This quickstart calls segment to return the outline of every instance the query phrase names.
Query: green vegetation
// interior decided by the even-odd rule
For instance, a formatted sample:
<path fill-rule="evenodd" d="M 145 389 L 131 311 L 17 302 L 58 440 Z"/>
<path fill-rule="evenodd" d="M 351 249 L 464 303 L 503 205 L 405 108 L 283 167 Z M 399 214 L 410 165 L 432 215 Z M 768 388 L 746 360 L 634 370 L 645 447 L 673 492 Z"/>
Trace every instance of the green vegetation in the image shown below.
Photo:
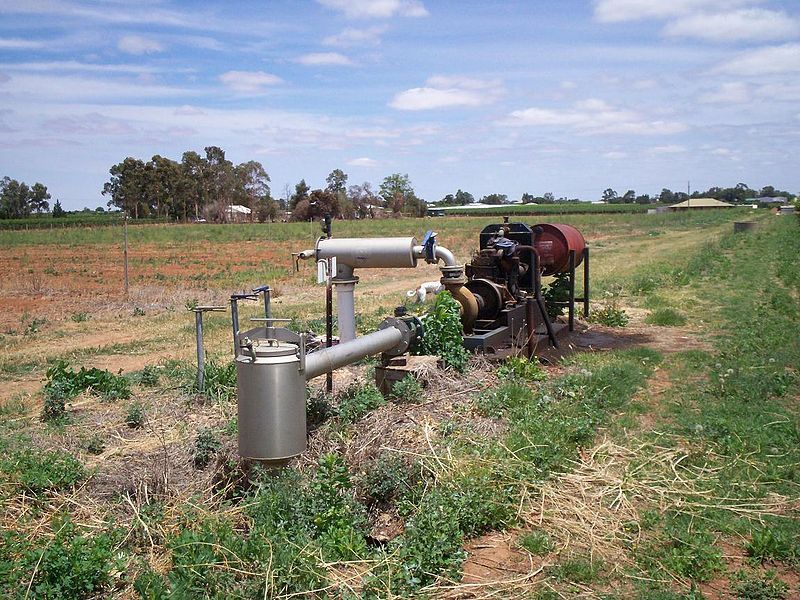
<path fill-rule="evenodd" d="M 10 599 L 41 598 L 64 600 L 94 598 L 101 594 L 107 593 L 112 584 L 112 578 L 125 570 L 124 557 L 116 551 L 121 536 L 114 531 L 90 534 L 71 522 L 69 518 L 59 517 L 52 522 L 52 537 L 39 535 L 31 539 L 15 531 L 5 530 L 0 532 L 0 596 Z"/>
<path fill-rule="evenodd" d="M 195 439 L 192 455 L 195 468 L 202 469 L 209 465 L 216 454 L 221 445 L 217 435 L 209 428 L 204 428 L 199 431 Z"/>
<path fill-rule="evenodd" d="M 338 396 L 339 403 L 337 413 L 340 420 L 343 424 L 351 424 L 356 422 L 368 413 L 382 405 L 386 402 L 379 390 L 371 383 L 362 384 L 358 383 L 353 383 Z"/>
<path fill-rule="evenodd" d="M 8 482 L 25 490 L 30 494 L 37 495 L 47 492 L 62 490 L 70 488 L 87 477 L 87 473 L 80 461 L 70 454 L 65 452 L 56 450 L 43 452 L 26 447 L 20 447 L 22 442 L 4 448 L 4 455 L 0 460 L 0 470 Z"/>
<path fill-rule="evenodd" d="M 446 367 L 462 372 L 465 370 L 469 356 L 462 343 L 463 328 L 460 319 L 460 305 L 449 292 L 443 291 L 438 294 L 435 302 L 426 314 L 422 317 L 422 321 L 425 333 L 419 348 L 420 353 L 430 355 L 439 356 Z"/>
<path fill-rule="evenodd" d="M 686 324 L 687 320 L 686 316 L 681 312 L 668 307 L 654 309 L 645 319 L 645 323 L 662 326 L 681 326 Z"/>
<path fill-rule="evenodd" d="M 537 555 L 544 555 L 553 551 L 554 547 L 551 538 L 545 531 L 537 530 L 520 535 L 519 541 L 520 545 L 526 550 L 532 554 Z"/>
<path fill-rule="evenodd" d="M 144 426 L 146 418 L 146 411 L 144 406 L 138 402 L 134 402 L 129 406 L 125 416 L 125 422 L 128 427 L 134 429 L 138 429 Z"/>
<path fill-rule="evenodd" d="M 404 378 L 393 385 L 391 393 L 393 399 L 398 402 L 411 404 L 420 402 L 423 398 L 424 390 L 422 385 L 413 374 L 407 374 Z"/>
<path fill-rule="evenodd" d="M 95 368 L 88 369 L 82 367 L 76 372 L 64 361 L 58 360 L 46 372 L 47 381 L 44 387 L 45 401 L 42 416 L 43 420 L 50 421 L 59 421 L 65 417 L 66 404 L 70 399 L 87 390 L 99 395 L 105 401 L 113 402 L 119 399 L 129 398 L 131 393 L 127 379 L 119 375 L 114 375 L 108 371 Z"/>

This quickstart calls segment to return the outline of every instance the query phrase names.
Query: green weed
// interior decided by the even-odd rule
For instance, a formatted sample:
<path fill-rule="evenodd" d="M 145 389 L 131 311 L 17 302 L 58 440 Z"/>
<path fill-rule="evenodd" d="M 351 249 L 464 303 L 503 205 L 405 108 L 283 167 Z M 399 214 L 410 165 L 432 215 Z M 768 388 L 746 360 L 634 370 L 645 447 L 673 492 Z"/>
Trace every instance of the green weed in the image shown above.
<path fill-rule="evenodd" d="M 739 573 L 733 587 L 736 594 L 736 598 L 740 600 L 783 600 L 788 598 L 789 586 L 780 579 L 778 579 L 773 571 L 768 571 L 761 576 L 755 576 L 744 573 Z"/>
<path fill-rule="evenodd" d="M 422 385 L 413 374 L 408 374 L 402 379 L 396 382 L 392 387 L 392 397 L 396 402 L 414 404 L 420 402 L 423 398 L 424 390 Z"/>
<path fill-rule="evenodd" d="M 649 313 L 645 319 L 645 322 L 649 324 L 661 326 L 681 326 L 686 324 L 687 320 L 686 316 L 682 313 L 674 309 L 668 307 L 664 307 L 653 310 Z"/>
<path fill-rule="evenodd" d="M 360 478 L 359 483 L 370 503 L 389 503 L 411 488 L 411 473 L 408 465 L 399 457 L 389 454 L 380 456 L 366 467 L 365 473 Z"/>
<path fill-rule="evenodd" d="M 547 379 L 546 371 L 542 367 L 537 361 L 528 359 L 523 357 L 510 357 L 504 361 L 502 365 L 497 370 L 497 376 L 502 380 L 510 378 L 517 378 L 526 381 L 543 381 Z"/>
<path fill-rule="evenodd" d="M 220 442 L 216 434 L 209 428 L 204 428 L 199 431 L 196 437 L 192 454 L 194 466 L 198 469 L 202 469 L 208 466 L 220 447 Z"/>
<path fill-rule="evenodd" d="M 359 420 L 369 412 L 381 406 L 386 402 L 379 390 L 371 383 L 361 384 L 357 383 L 353 383 L 338 396 L 339 404 L 337 413 L 340 420 L 343 424 L 352 424 Z"/>
<path fill-rule="evenodd" d="M 117 536 L 113 531 L 92 535 L 84 532 L 67 518 L 54 520 L 52 527 L 54 536 L 50 538 L 38 536 L 31 540 L 21 534 L 6 530 L 0 533 L 0 595 L 8 599 L 39 598 L 65 600 L 91 598 L 108 593 L 114 575 L 124 571 L 124 556 L 116 552 Z"/>
<path fill-rule="evenodd" d="M 128 427 L 134 429 L 139 429 L 143 427 L 146 419 L 146 411 L 144 406 L 138 402 L 134 402 L 129 406 L 125 416 L 125 422 Z"/>
<path fill-rule="evenodd" d="M 417 353 L 439 356 L 446 367 L 461 372 L 465 371 L 469 355 L 463 344 L 463 330 L 460 319 L 460 305 L 449 292 L 443 291 L 437 295 L 436 301 L 422 319 L 425 334 Z"/>
<path fill-rule="evenodd" d="M 554 547 L 553 543 L 549 535 L 545 531 L 537 530 L 536 531 L 528 532 L 520 536 L 519 543 L 523 548 L 532 554 L 541 556 L 549 553 L 553 551 Z"/>
<path fill-rule="evenodd" d="M 35 495 L 48 491 L 55 491 L 70 488 L 87 477 L 87 472 L 81 463 L 72 455 L 63 451 L 43 451 L 27 447 L 7 449 L 4 457 L 0 459 L 0 472 L 5 473 L 9 480 Z"/>

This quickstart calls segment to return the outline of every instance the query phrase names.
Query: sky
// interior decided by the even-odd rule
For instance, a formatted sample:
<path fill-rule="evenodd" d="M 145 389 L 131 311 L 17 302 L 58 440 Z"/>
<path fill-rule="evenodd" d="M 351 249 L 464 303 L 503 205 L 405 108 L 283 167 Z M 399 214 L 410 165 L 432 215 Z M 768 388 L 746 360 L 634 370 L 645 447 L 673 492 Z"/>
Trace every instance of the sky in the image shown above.
<path fill-rule="evenodd" d="M 101 191 L 110 167 L 129 156 L 147 160 L 156 153 L 179 161 L 184 151 L 219 145 L 234 163 L 259 160 L 270 175 L 273 196 L 282 196 L 303 177 L 312 188 L 324 187 L 327 174 L 338 167 L 347 173 L 349 185 L 369 181 L 376 188 L 389 173 L 407 173 L 418 195 L 432 202 L 461 188 L 477 197 L 498 192 L 517 199 L 525 192 L 596 200 L 606 188 L 656 194 L 664 187 L 679 191 L 745 183 L 756 189 L 768 185 L 800 193 L 800 3 L 796 0 L 535 0 L 520 1 L 366 0 L 207 1 L 115 0 L 0 0 L 0 174 L 29 183 L 42 182 L 67 210 L 106 205 Z"/>

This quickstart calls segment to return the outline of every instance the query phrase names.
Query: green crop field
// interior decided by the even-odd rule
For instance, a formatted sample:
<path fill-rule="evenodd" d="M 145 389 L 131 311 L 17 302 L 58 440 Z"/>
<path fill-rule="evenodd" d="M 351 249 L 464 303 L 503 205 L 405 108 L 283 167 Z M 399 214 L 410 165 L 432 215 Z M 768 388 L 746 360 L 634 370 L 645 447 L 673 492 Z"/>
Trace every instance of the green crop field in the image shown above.
<path fill-rule="evenodd" d="M 206 315 L 207 388 L 200 393 L 194 383 L 194 316 L 188 309 L 199 304 L 226 304 L 229 293 L 267 283 L 275 289 L 274 316 L 291 318 L 293 327 L 320 331 L 325 295 L 308 263 L 295 272 L 291 253 L 313 246 L 319 224 L 188 225 L 138 224 L 129 227 L 129 296 L 123 296 L 121 225 L 0 231 L 0 547 L 0 598 L 660 598 L 791 598 L 800 596 L 800 373 L 800 265 L 797 257 L 798 219 L 742 209 L 654 215 L 610 213 L 525 217 L 525 222 L 559 221 L 581 229 L 592 251 L 592 314 L 572 340 L 584 349 L 545 363 L 520 358 L 496 362 L 473 356 L 463 372 L 437 369 L 401 383 L 387 399 L 373 387 L 374 359 L 336 371 L 332 396 L 314 379 L 308 391 L 309 450 L 279 472 L 242 464 L 236 455 L 237 417 L 228 314 Z M 496 216 L 334 222 L 334 236 L 417 236 L 430 229 L 464 262 L 477 247 L 477 233 Z M 370 332 L 420 282 L 438 278 L 438 268 L 424 264 L 415 269 L 361 271 L 355 295 L 360 333 Z M 756 220 L 754 233 L 733 234 L 733 220 Z M 244 303 L 241 318 L 261 316 L 260 306 Z"/>

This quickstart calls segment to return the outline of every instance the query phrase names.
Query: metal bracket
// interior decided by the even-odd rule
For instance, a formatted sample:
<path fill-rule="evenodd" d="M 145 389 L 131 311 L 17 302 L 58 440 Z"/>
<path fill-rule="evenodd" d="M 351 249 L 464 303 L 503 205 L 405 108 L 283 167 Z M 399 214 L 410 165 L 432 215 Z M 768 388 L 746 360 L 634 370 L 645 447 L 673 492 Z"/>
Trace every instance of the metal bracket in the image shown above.
<path fill-rule="evenodd" d="M 435 254 L 436 242 L 436 237 L 437 233 L 432 230 L 428 230 L 423 238 L 422 243 L 426 263 L 435 264 L 437 261 Z"/>

